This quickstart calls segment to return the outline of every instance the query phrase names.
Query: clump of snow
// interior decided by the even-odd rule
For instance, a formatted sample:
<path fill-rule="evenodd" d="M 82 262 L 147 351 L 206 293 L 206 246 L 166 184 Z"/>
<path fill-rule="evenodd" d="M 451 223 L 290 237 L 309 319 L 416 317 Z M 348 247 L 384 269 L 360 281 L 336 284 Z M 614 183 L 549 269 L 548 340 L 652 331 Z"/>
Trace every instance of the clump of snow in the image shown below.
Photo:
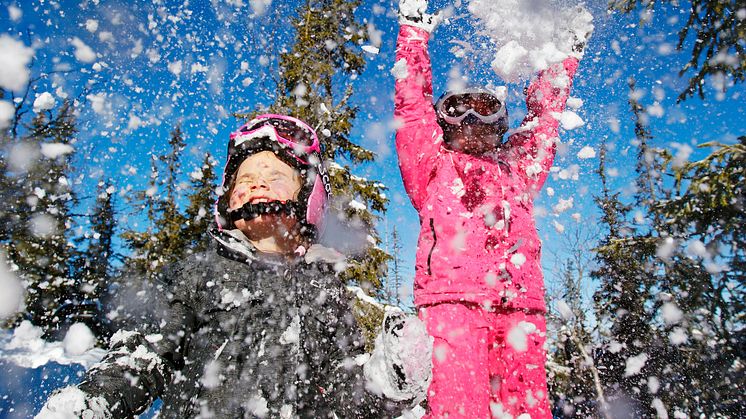
<path fill-rule="evenodd" d="M 83 63 L 93 63 L 96 59 L 96 53 L 87 45 L 80 39 L 75 36 L 71 41 L 71 42 L 75 49 L 74 51 L 74 55 L 77 60 Z"/>
<path fill-rule="evenodd" d="M 395 77 L 396 80 L 400 80 L 408 78 L 408 71 L 406 59 L 402 58 L 396 62 L 391 70 L 391 74 Z"/>
<path fill-rule="evenodd" d="M 625 371 L 625 376 L 627 377 L 635 375 L 639 373 L 645 365 L 648 359 L 648 355 L 646 353 L 642 353 L 635 356 L 630 357 L 626 360 Z"/>
<path fill-rule="evenodd" d="M 86 30 L 92 33 L 96 32 L 98 29 L 99 23 L 97 20 L 93 19 L 87 19 L 85 25 Z"/>
<path fill-rule="evenodd" d="M 47 111 L 53 108 L 56 103 L 52 94 L 48 92 L 45 92 L 36 97 L 34 101 L 34 112 L 38 113 L 42 111 Z"/>
<path fill-rule="evenodd" d="M 16 40 L 8 35 L 4 34 L 0 36 L 0 64 L 0 87 L 10 90 L 18 91 L 24 88 L 29 79 L 30 73 L 27 67 L 31 60 L 34 54 L 33 49 L 27 47 L 21 42 Z"/>
<path fill-rule="evenodd" d="M 573 33 L 579 40 L 585 40 L 593 29 L 591 14 L 581 6 L 570 8 L 563 7 L 556 1 L 541 2 L 518 0 L 471 0 L 468 7 L 469 11 L 483 23 L 487 33 L 496 44 L 498 49 L 492 64 L 493 70 L 506 81 L 514 82 L 547 68 L 554 63 L 560 62 L 571 54 L 575 40 Z"/>
<path fill-rule="evenodd" d="M 8 12 L 10 19 L 14 22 L 15 22 L 19 21 L 22 16 L 22 10 L 16 6 L 12 5 L 11 5 L 9 6 L 8 7 Z"/>
<path fill-rule="evenodd" d="M 99 93 L 95 94 L 90 94 L 85 97 L 87 98 L 90 102 L 94 112 L 99 115 L 103 115 L 106 111 L 107 108 L 106 95 L 105 93 Z"/>
<path fill-rule="evenodd" d="M 170 72 L 177 76 L 182 72 L 183 68 L 183 64 L 181 60 L 178 60 L 167 64 L 167 67 Z"/>
<path fill-rule="evenodd" d="M 95 336 L 85 324 L 81 323 L 76 323 L 71 325 L 63 341 L 64 348 L 67 355 L 78 356 L 82 355 L 94 347 L 96 340 Z"/>
<path fill-rule="evenodd" d="M 0 101 L 0 129 L 4 129 L 9 127 L 15 115 L 15 108 L 11 102 L 5 101 Z"/>
<path fill-rule="evenodd" d="M 74 148 L 68 144 L 58 143 L 42 143 L 41 146 L 41 152 L 46 158 L 50 159 L 54 159 L 74 152 Z"/>
<path fill-rule="evenodd" d="M 111 417 L 111 413 L 108 408 L 108 403 L 104 397 L 92 397 L 78 388 L 73 386 L 69 386 L 57 391 L 52 395 L 39 413 L 35 418 L 40 419 L 69 419 L 82 417 L 85 418 L 106 418 Z"/>
<path fill-rule="evenodd" d="M 379 48 L 376 47 L 372 45 L 365 45 L 361 47 L 363 51 L 364 51 L 371 54 L 376 55 L 379 53 Z"/>
<path fill-rule="evenodd" d="M 661 260 L 668 261 L 671 257 L 677 246 L 677 242 L 671 237 L 666 237 L 663 241 L 656 249 L 656 254 Z"/>
<path fill-rule="evenodd" d="M 92 348 L 77 356 L 66 352 L 62 342 L 48 342 L 42 339 L 43 331 L 25 319 L 11 334 L 3 333 L 0 337 L 0 357 L 26 368 L 36 368 L 51 362 L 65 365 L 74 364 L 80 364 L 87 369 L 102 359 L 106 351 L 100 348 Z"/>
<path fill-rule="evenodd" d="M 568 210 L 573 207 L 574 203 L 574 199 L 575 198 L 571 197 L 567 199 L 559 199 L 559 201 L 553 208 L 555 214 L 559 214 L 564 212 Z"/>
<path fill-rule="evenodd" d="M 572 130 L 585 125 L 585 122 L 579 115 L 572 111 L 567 110 L 562 113 L 560 120 L 562 127 L 566 130 Z"/>
<path fill-rule="evenodd" d="M 348 204 L 348 206 L 355 210 L 364 211 L 368 208 L 365 204 L 353 199 Z"/>
<path fill-rule="evenodd" d="M 594 158 L 596 157 L 596 153 L 594 148 L 589 146 L 585 146 L 577 153 L 577 157 L 581 159 L 589 159 Z"/>
<path fill-rule="evenodd" d="M 676 324 L 682 320 L 683 316 L 683 312 L 673 303 L 668 302 L 663 304 L 661 310 L 665 323 L 669 325 Z"/>
<path fill-rule="evenodd" d="M 510 329 L 507 335 L 506 340 L 517 352 L 525 352 L 528 348 L 528 335 L 537 332 L 538 330 L 535 324 L 528 322 L 522 321 Z"/>
<path fill-rule="evenodd" d="M 510 261 L 516 268 L 520 268 L 526 261 L 526 256 L 521 253 L 515 253 L 515 254 L 511 256 Z"/>
<path fill-rule="evenodd" d="M 244 405 L 246 411 L 260 418 L 266 418 L 269 412 L 268 405 L 268 401 L 259 395 L 252 395 L 249 399 Z"/>
<path fill-rule="evenodd" d="M 574 110 L 580 109 L 583 105 L 583 100 L 579 98 L 574 97 L 570 97 L 566 102 L 567 107 Z"/>
<path fill-rule="evenodd" d="M 564 225 L 563 225 L 555 220 L 553 220 L 553 226 L 556 232 L 561 234 L 564 233 L 565 229 Z"/>
<path fill-rule="evenodd" d="M 4 255 L 0 253 L 0 320 L 6 319 L 23 309 L 24 303 L 24 289 L 20 281 L 7 266 Z"/>
<path fill-rule="evenodd" d="M 272 0 L 249 0 L 249 3 L 253 11 L 257 16 L 261 16 L 265 14 L 267 9 L 271 4 Z"/>
<path fill-rule="evenodd" d="M 568 320 L 572 320 L 575 316 L 572 310 L 568 304 L 563 300 L 559 300 L 556 304 L 557 308 L 558 311 L 563 320 L 568 321 Z"/>

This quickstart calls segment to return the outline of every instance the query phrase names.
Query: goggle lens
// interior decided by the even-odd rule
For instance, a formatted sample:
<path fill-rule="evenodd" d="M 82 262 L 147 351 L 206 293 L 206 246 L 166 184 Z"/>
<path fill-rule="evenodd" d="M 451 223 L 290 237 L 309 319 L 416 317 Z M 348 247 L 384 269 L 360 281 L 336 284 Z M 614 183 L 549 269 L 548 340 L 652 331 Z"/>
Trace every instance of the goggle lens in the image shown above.
<path fill-rule="evenodd" d="M 442 112 L 446 115 L 452 117 L 459 117 L 471 110 L 483 116 L 490 116 L 499 113 L 502 109 L 502 103 L 499 99 L 492 95 L 487 93 L 470 93 L 468 94 L 457 94 L 446 98 L 442 104 Z"/>
<path fill-rule="evenodd" d="M 312 147 L 316 142 L 315 134 L 305 127 L 298 125 L 292 121 L 280 119 L 267 119 L 258 122 L 250 127 L 245 127 L 241 129 L 241 132 L 249 132 L 254 131 L 264 126 L 270 125 L 274 128 L 278 135 L 286 140 L 298 145 Z"/>

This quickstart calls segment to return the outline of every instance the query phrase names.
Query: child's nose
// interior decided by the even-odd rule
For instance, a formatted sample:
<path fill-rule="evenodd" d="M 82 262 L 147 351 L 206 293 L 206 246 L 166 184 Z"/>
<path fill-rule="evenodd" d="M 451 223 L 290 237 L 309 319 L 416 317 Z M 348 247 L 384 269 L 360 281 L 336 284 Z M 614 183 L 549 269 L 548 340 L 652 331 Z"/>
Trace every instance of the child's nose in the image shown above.
<path fill-rule="evenodd" d="M 269 183 L 264 180 L 264 179 L 260 178 L 251 184 L 250 188 L 251 190 L 264 189 L 266 190 L 269 189 Z"/>

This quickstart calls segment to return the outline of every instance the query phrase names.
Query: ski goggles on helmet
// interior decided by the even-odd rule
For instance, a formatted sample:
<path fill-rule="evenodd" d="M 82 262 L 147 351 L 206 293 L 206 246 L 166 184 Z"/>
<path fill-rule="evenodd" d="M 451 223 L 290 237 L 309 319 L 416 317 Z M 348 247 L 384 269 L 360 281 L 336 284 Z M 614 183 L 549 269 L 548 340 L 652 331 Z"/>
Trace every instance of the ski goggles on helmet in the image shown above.
<path fill-rule="evenodd" d="M 441 98 L 436 105 L 436 110 L 438 117 L 448 124 L 455 125 L 459 125 L 471 115 L 483 123 L 488 124 L 493 124 L 498 122 L 506 117 L 506 110 L 503 101 L 491 92 L 480 90 L 453 93 L 448 93 Z"/>
<path fill-rule="evenodd" d="M 251 142 L 259 138 L 269 137 L 277 141 L 280 145 L 291 149 L 293 157 L 306 166 L 311 164 L 307 156 L 321 153 L 320 144 L 317 134 L 311 127 L 301 120 L 290 116 L 271 114 L 265 114 L 259 116 L 229 135 L 235 147 L 244 147 L 251 148 Z"/>

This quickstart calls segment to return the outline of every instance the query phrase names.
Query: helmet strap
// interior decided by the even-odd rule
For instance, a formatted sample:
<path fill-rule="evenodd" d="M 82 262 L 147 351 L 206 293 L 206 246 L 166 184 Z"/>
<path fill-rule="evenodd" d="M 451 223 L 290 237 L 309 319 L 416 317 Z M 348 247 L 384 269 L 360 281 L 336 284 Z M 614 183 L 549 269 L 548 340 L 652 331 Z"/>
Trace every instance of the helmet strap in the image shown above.
<path fill-rule="evenodd" d="M 283 214 L 290 217 L 302 218 L 298 215 L 302 213 L 302 205 L 296 201 L 287 201 L 285 202 L 273 201 L 271 202 L 247 203 L 238 209 L 228 210 L 228 215 L 233 223 L 240 220 L 244 220 L 249 221 L 262 215 L 275 214 Z"/>

